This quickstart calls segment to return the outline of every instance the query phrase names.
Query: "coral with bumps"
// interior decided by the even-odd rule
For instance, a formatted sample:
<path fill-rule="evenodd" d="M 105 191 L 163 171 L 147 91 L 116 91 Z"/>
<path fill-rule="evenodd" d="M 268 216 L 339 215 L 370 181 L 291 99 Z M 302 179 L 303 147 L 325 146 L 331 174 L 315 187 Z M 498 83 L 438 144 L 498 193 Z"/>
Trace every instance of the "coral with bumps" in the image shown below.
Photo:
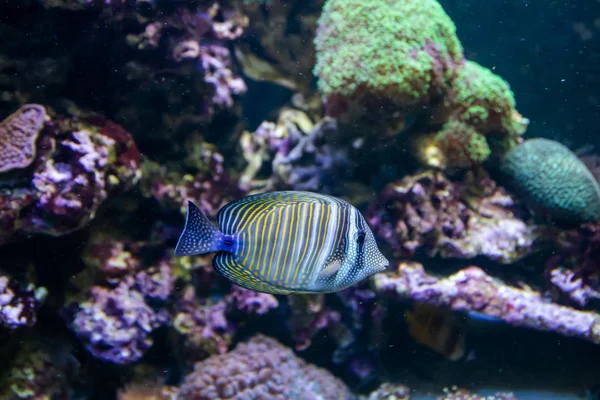
<path fill-rule="evenodd" d="M 516 110 L 514 96 L 507 82 L 486 68 L 474 62 L 466 61 L 456 69 L 456 75 L 445 97 L 443 106 L 446 122 L 435 138 L 437 143 L 446 156 L 446 167 L 467 167 L 473 164 L 479 164 L 486 160 L 493 154 L 498 158 L 506 151 L 518 144 L 528 125 L 529 121 L 521 116 Z"/>
<path fill-rule="evenodd" d="M 29 170 L 20 171 L 20 176 L 9 181 L 10 185 L 0 190 L 1 227 L 0 242 L 6 242 L 31 234 L 46 234 L 56 236 L 64 235 L 77 230 L 93 219 L 98 208 L 110 195 L 122 192 L 134 185 L 139 178 L 139 154 L 130 134 L 117 124 L 98 116 L 91 116 L 80 118 L 54 118 L 50 121 L 46 121 L 39 134 L 36 157 Z M 30 106 L 24 106 L 25 110 Z"/>
<path fill-rule="evenodd" d="M 502 171 L 514 188 L 528 200 L 532 208 L 555 221 L 571 225 L 576 225 L 585 222 L 596 222 L 600 220 L 600 186 L 591 172 L 579 158 L 565 146 L 552 140 L 538 138 L 527 140 L 513 149 L 503 158 L 501 166 Z"/>
<path fill-rule="evenodd" d="M 111 288 L 95 286 L 90 289 L 88 298 L 74 306 L 73 316 L 70 322 L 70 327 L 84 344 L 90 353 L 100 359 L 118 364 L 126 364 L 138 361 L 153 344 L 150 334 L 167 320 L 167 315 L 164 310 L 157 312 L 146 303 L 143 293 L 136 288 L 133 279 L 124 279 L 116 288 Z"/>
<path fill-rule="evenodd" d="M 32 283 L 25 286 L 16 280 L 6 276 L 0 275 L 0 327 L 10 329 L 15 329 L 24 326 L 32 326 L 36 323 L 37 317 L 37 312 L 41 306 L 47 294 L 46 289 L 42 287 L 36 288 Z"/>
<path fill-rule="evenodd" d="M 314 72 L 319 78 L 319 88 L 326 101 L 328 113 L 333 116 L 339 116 L 351 109 L 363 114 L 376 112 L 380 108 L 391 114 L 401 110 L 408 110 L 429 104 L 433 99 L 442 95 L 453 76 L 455 67 L 463 61 L 462 48 L 455 32 L 455 26 L 438 2 L 434 0 L 419 1 L 415 0 L 400 1 L 380 0 L 366 2 L 359 0 L 328 0 L 325 5 L 319 21 L 315 41 L 317 53 L 317 61 Z"/>
<path fill-rule="evenodd" d="M 36 152 L 36 141 L 47 116 L 44 107 L 36 104 L 30 104 L 22 107 L 0 123 L 0 173 L 15 169 L 19 169 L 27 167 L 34 161 Z"/>
<path fill-rule="evenodd" d="M 376 201 L 372 202 L 367 210 L 366 218 L 375 233 L 389 244 L 397 257 L 410 257 L 420 248 L 424 248 L 429 256 L 440 256 L 446 258 L 472 258 L 481 255 L 502 263 L 510 263 L 531 252 L 535 237 L 534 230 L 514 215 L 515 205 L 513 199 L 503 190 L 487 177 L 475 179 L 470 186 L 469 181 L 458 183 L 450 181 L 440 172 L 429 171 L 413 176 L 409 176 L 386 187 Z M 481 192 L 477 194 L 469 193 L 473 188 Z"/>
<path fill-rule="evenodd" d="M 526 286 L 522 287 L 510 286 L 486 273 L 480 267 L 470 266 L 447 277 L 440 278 L 427 273 L 421 264 L 411 262 L 399 263 L 396 271 L 378 274 L 374 277 L 374 285 L 378 293 L 398 298 L 409 298 L 415 301 L 459 311 L 473 311 L 497 318 L 515 326 L 521 326 L 539 330 L 555 332 L 567 336 L 573 336 L 588 340 L 594 343 L 600 343 L 600 316 L 593 312 L 580 311 L 564 306 L 548 302 L 541 294 Z"/>
<path fill-rule="evenodd" d="M 353 397 L 343 383 L 325 370 L 316 367 L 296 357 L 293 352 L 273 339 L 260 335 L 240 344 L 234 350 L 226 354 L 215 356 L 196 364 L 194 371 L 185 378 L 178 395 L 179 400 L 199 400 L 267 398 L 275 400 L 294 399 L 312 399 L 349 400 Z"/>

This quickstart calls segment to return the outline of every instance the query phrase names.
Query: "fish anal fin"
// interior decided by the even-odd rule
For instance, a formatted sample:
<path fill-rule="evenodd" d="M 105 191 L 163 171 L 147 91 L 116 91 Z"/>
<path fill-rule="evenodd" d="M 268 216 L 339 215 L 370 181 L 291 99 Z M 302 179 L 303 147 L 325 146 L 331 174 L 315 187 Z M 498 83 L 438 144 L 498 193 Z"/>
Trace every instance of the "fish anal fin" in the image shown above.
<path fill-rule="evenodd" d="M 263 281 L 251 273 L 244 265 L 239 262 L 234 254 L 228 252 L 220 251 L 213 259 L 213 267 L 223 276 L 237 285 L 246 289 L 264 293 L 283 295 L 291 294 L 291 291 L 277 287 Z"/>

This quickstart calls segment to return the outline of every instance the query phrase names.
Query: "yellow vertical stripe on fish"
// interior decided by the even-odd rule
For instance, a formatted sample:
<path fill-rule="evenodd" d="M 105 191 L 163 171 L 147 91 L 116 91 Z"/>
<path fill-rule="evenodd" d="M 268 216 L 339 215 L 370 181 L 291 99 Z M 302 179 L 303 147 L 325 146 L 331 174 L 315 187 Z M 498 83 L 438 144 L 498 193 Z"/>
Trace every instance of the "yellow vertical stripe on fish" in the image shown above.
<path fill-rule="evenodd" d="M 297 229 L 295 225 L 296 223 L 296 213 L 297 207 L 288 206 L 287 209 L 291 211 L 291 220 L 289 226 L 289 230 L 285 246 L 285 250 L 283 251 L 284 257 L 281 263 L 282 265 L 281 271 L 279 277 L 277 281 L 282 284 L 285 270 L 286 270 L 285 266 L 290 265 L 289 253 L 290 247 L 294 248 L 296 243 L 296 239 Z M 292 254 L 293 257 L 293 251 Z"/>

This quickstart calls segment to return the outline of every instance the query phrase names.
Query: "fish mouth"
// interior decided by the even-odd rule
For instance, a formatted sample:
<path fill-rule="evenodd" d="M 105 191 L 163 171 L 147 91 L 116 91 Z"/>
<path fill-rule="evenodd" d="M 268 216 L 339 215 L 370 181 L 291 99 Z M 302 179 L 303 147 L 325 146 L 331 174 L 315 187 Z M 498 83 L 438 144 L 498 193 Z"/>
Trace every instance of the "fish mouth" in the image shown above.
<path fill-rule="evenodd" d="M 390 266 L 390 264 L 389 260 L 382 255 L 381 256 L 381 261 L 377 264 L 379 264 L 379 272 L 382 272 L 388 270 Z"/>

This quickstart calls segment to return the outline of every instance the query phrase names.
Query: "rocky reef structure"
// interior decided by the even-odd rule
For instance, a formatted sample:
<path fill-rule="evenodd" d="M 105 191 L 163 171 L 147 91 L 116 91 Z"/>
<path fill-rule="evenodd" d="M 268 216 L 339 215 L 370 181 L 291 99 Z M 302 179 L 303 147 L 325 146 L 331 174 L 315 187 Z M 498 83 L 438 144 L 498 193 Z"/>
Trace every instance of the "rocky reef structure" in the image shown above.
<path fill-rule="evenodd" d="M 371 203 L 366 215 L 369 223 L 379 237 L 389 243 L 396 257 L 411 257 L 419 249 L 424 249 L 429 257 L 440 256 L 446 258 L 458 258 L 469 259 L 479 256 L 484 256 L 501 263 L 511 263 L 531 252 L 536 238 L 535 230 L 520 219 L 514 214 L 518 209 L 512 197 L 488 177 L 457 182 L 450 181 L 442 172 L 427 171 L 388 185 L 377 199 Z"/>
<path fill-rule="evenodd" d="M 336 120 L 326 117 L 315 123 L 305 111 L 292 109 L 283 109 L 276 124 L 265 120 L 253 133 L 245 131 L 240 138 L 240 143 L 247 165 L 240 178 L 240 186 L 252 193 L 276 190 L 301 190 L 334 192 L 339 189 L 340 181 L 344 176 L 344 170 L 348 165 L 347 157 L 348 149 L 344 147 L 337 148 L 331 144 L 338 134 Z M 264 169 L 264 165 L 270 163 L 270 175 L 261 176 L 260 172 Z"/>
<path fill-rule="evenodd" d="M 318 368 L 296 357 L 293 352 L 272 339 L 264 336 L 258 336 L 237 346 L 235 350 L 225 355 L 212 357 L 196 365 L 194 371 L 185 378 L 178 395 L 179 399 L 199 400 L 206 399 L 221 399 L 266 398 L 275 399 L 304 398 L 320 398 L 349 400 L 353 398 L 343 383 L 326 371 Z"/>
<path fill-rule="evenodd" d="M 1 123 L 0 132 L 3 138 L 4 150 L 2 172 L 0 176 L 3 186 L 0 190 L 1 227 L 0 241 L 4 243 L 33 234 L 64 235 L 80 229 L 92 219 L 101 204 L 111 195 L 122 192 L 132 187 L 140 177 L 138 150 L 130 135 L 120 126 L 102 117 L 92 116 L 81 118 L 50 118 L 42 106 L 34 105 L 25 105 Z M 22 159 L 11 155 L 21 144 L 23 149 Z"/>
<path fill-rule="evenodd" d="M 503 322 L 494 331 L 522 334 L 513 325 L 569 336 L 590 347 L 600 342 L 600 227 L 584 216 L 569 230 L 532 219 L 520 196 L 493 172 L 497 164 L 524 185 L 525 195 L 547 205 L 552 194 L 546 183 L 562 187 L 560 204 L 583 199 L 572 215 L 594 214 L 597 191 L 593 156 L 577 163 L 572 152 L 557 151 L 542 164 L 517 154 L 534 142 L 521 140 L 528 121 L 516 111 L 515 98 L 507 81 L 465 56 L 453 22 L 437 1 L 292 0 L 286 1 L 206 0 L 163 1 L 28 0 L 0 5 L 0 32 L 6 45 L 0 48 L 0 229 L 0 339 L 0 357 L 0 399 L 90 398 L 149 399 L 293 398 L 307 399 L 408 399 L 421 390 L 412 391 L 412 365 L 405 353 L 391 365 L 400 378 L 392 382 L 383 359 L 388 354 L 417 344 L 399 320 L 413 303 L 425 303 L 460 317 L 474 313 Z M 241 289 L 215 272 L 210 256 L 174 257 L 173 250 L 183 226 L 188 201 L 193 201 L 212 221 L 223 206 L 248 194 L 274 190 L 305 190 L 329 193 L 346 199 L 363 212 L 394 267 L 339 294 L 276 296 Z M 428 394 L 443 399 L 484 399 L 473 391 L 439 385 Z M 539 182 L 527 174 L 541 169 L 552 177 Z M 278 86 L 283 99 L 273 99 L 265 80 Z M 40 333 L 56 332 L 57 340 L 40 340 Z M 580 190 L 574 196 L 566 188 L 574 181 Z M 435 362 L 434 354 L 425 361 L 425 371 Z M 485 398 L 514 399 L 510 393 Z M 246 77 L 253 81 L 246 100 Z M 580 174 L 567 182 L 564 173 Z"/>
<path fill-rule="evenodd" d="M 410 262 L 399 264 L 395 272 L 379 274 L 375 277 L 374 284 L 377 292 L 403 298 L 409 298 L 415 301 L 448 308 L 457 311 L 474 311 L 503 320 L 512 325 L 556 332 L 568 336 L 576 336 L 600 344 L 600 315 L 594 312 L 581 311 L 545 301 L 541 294 L 525 286 L 522 288 L 512 287 L 485 273 L 481 268 L 472 266 L 447 277 L 439 278 L 427 273 L 421 264 Z"/>

